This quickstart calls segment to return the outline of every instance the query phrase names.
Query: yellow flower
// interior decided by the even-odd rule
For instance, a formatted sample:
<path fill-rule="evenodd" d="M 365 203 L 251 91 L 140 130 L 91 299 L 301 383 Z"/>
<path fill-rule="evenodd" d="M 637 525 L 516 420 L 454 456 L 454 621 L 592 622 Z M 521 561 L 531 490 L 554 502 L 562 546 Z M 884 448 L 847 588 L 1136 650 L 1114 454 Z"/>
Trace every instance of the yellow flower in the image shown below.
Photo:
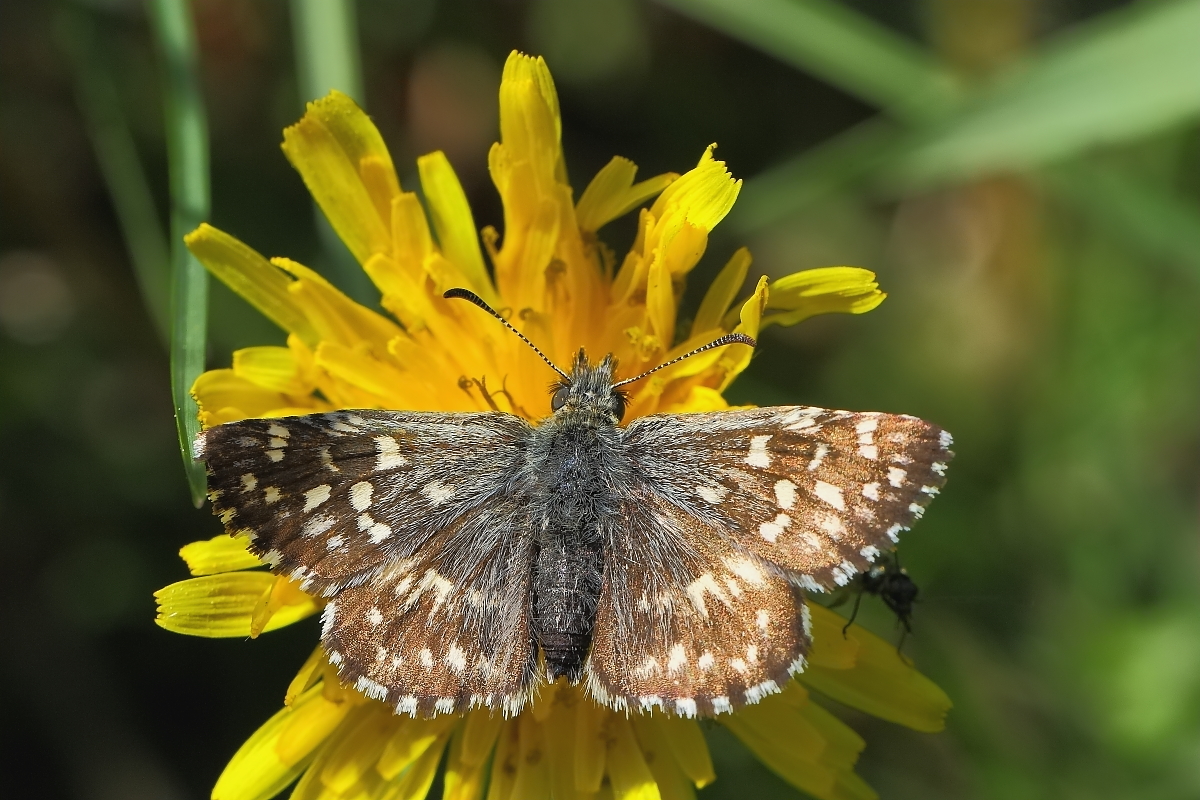
<path fill-rule="evenodd" d="M 504 204 L 504 236 L 489 226 L 479 235 L 461 185 L 445 156 L 438 151 L 417 160 L 424 202 L 402 188 L 380 133 L 354 102 L 336 92 L 310 105 L 304 118 L 284 132 L 283 149 L 328 218 L 377 287 L 390 318 L 353 302 L 318 274 L 286 258 L 267 259 L 229 235 L 204 224 L 186 238 L 189 247 L 211 272 L 289 333 L 286 347 L 253 347 L 233 353 L 232 368 L 207 371 L 193 385 L 203 425 L 346 408 L 474 411 L 495 408 L 536 420 L 548 412 L 546 365 L 501 326 L 469 305 L 442 299 L 447 288 L 469 287 L 498 309 L 559 364 L 579 348 L 619 358 L 621 378 L 631 376 L 734 330 L 753 336 L 770 323 L 792 324 L 816 313 L 869 311 L 884 299 L 870 272 L 848 267 L 808 270 L 771 283 L 761 277 L 748 300 L 734 305 L 752 262 L 746 249 L 736 251 L 713 283 L 691 322 L 681 328 L 678 308 L 685 280 L 704 252 L 709 234 L 731 208 L 741 187 L 708 147 L 693 170 L 636 181 L 636 165 L 618 156 L 601 170 L 576 202 L 566 176 L 556 91 L 544 61 L 513 53 L 506 64 L 500 89 L 501 139 L 489 152 L 490 171 Z M 699 724 L 659 713 L 628 716 L 594 704 L 579 687 L 549 685 L 523 714 L 507 720 L 484 709 L 426 720 L 397 716 L 390 707 L 341 685 L 319 646 L 287 690 L 284 707 L 246 742 L 227 766 L 212 793 L 217 800 L 266 800 L 297 780 L 296 798 L 423 798 L 445 753 L 445 798 L 635 798 L 686 798 L 716 777 Z M 900 659 L 891 645 L 853 625 L 844 638 L 840 616 L 811 603 L 814 630 L 808 670 L 779 694 L 719 720 L 786 781 L 818 798 L 874 798 L 876 794 L 851 771 L 864 741 L 810 697 L 809 689 L 869 713 L 923 731 L 939 730 L 950 703 L 942 691 Z M 168 630 L 209 637 L 253 637 L 319 612 L 322 602 L 266 571 L 240 540 L 223 536 L 186 546 L 181 553 L 194 577 L 158 591 L 159 624 Z M 626 419 L 657 412 L 707 411 L 728 407 L 721 393 L 750 360 L 749 347 L 712 350 L 663 370 L 636 385 Z M 620 260 L 596 237 L 604 224 L 639 207 L 638 231 L 632 249 Z"/>

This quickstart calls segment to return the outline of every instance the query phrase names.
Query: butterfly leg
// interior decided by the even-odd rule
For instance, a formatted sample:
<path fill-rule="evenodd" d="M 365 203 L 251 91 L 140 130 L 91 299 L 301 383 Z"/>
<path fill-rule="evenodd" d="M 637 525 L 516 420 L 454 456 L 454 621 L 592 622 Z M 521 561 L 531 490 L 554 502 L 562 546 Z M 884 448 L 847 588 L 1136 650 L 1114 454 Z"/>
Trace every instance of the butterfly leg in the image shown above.
<path fill-rule="evenodd" d="M 860 605 L 863 594 L 861 588 L 856 595 L 853 609 L 851 615 L 843 628 L 843 637 L 846 638 L 849 627 L 851 626 L 856 618 Z"/>

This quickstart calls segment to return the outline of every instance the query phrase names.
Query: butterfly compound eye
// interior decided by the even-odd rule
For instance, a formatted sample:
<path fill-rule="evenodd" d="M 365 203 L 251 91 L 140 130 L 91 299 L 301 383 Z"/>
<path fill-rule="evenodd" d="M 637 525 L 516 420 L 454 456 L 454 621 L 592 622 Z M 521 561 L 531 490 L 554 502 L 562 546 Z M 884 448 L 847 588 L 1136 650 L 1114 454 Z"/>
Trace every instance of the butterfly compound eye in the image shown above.
<path fill-rule="evenodd" d="M 622 420 L 626 410 L 626 398 L 619 392 L 613 392 L 611 401 L 612 405 L 612 411 L 618 423 Z"/>
<path fill-rule="evenodd" d="M 552 398 L 551 405 L 552 411 L 558 411 L 566 404 L 570 394 L 570 390 L 568 386 L 562 386 L 556 390 Z"/>

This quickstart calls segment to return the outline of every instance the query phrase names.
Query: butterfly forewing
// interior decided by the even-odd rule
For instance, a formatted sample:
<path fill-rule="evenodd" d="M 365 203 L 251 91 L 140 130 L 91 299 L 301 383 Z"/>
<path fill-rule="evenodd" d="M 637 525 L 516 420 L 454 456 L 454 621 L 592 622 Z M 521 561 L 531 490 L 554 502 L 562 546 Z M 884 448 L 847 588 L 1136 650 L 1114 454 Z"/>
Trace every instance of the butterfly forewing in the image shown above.
<path fill-rule="evenodd" d="M 719 534 L 727 546 L 743 550 L 776 566 L 803 588 L 819 591 L 846 584 L 917 519 L 944 482 L 950 438 L 946 432 L 916 417 L 878 413 L 859 413 L 807 407 L 775 407 L 734 411 L 645 417 L 629 425 L 627 436 L 631 454 L 641 474 L 666 500 Z"/>
<path fill-rule="evenodd" d="M 450 414 L 356 411 L 229 423 L 206 431 L 197 439 L 197 456 L 207 463 L 212 504 L 230 533 L 247 535 L 251 549 L 278 573 L 296 578 L 308 592 L 333 597 L 323 613 L 323 641 L 344 679 L 404 712 L 426 714 L 454 711 L 475 703 L 515 711 L 529 696 L 533 665 L 527 619 L 530 553 L 527 501 L 520 468 L 530 427 L 517 417 L 500 413 Z"/>

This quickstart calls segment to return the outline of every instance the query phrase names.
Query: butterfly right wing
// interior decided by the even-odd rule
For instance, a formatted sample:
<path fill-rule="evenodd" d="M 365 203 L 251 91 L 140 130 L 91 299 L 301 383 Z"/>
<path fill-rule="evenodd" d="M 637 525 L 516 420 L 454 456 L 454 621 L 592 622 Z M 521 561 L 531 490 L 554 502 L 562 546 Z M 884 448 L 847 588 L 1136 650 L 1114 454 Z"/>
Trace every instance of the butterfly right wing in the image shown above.
<path fill-rule="evenodd" d="M 322 637 L 331 662 L 337 664 L 343 680 L 408 714 L 450 713 L 471 705 L 496 706 L 514 714 L 531 695 L 536 656 L 527 620 L 532 540 L 528 533 L 528 493 L 519 474 L 530 426 L 515 416 L 500 413 L 446 414 L 364 410 L 272 419 L 249 419 L 214 427 L 197 437 L 196 455 L 207 464 L 214 509 L 230 533 L 248 535 L 251 549 L 277 573 L 300 581 L 303 590 L 331 598 L 324 611 Z"/>

